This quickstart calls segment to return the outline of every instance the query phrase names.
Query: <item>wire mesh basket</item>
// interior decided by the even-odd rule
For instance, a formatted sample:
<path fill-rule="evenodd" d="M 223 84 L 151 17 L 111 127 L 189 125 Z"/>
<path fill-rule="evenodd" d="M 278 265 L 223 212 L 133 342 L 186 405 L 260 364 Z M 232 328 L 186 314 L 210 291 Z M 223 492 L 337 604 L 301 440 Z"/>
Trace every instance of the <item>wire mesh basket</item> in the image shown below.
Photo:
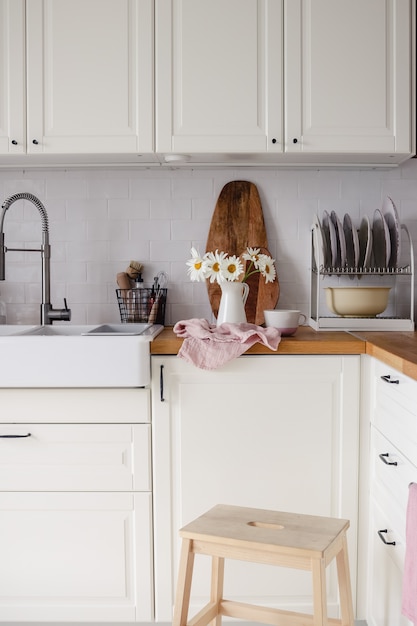
<path fill-rule="evenodd" d="M 116 293 L 118 302 L 121 320 L 122 323 L 151 323 L 164 325 L 167 293 L 167 288 L 134 288 L 130 289 L 116 289 Z"/>

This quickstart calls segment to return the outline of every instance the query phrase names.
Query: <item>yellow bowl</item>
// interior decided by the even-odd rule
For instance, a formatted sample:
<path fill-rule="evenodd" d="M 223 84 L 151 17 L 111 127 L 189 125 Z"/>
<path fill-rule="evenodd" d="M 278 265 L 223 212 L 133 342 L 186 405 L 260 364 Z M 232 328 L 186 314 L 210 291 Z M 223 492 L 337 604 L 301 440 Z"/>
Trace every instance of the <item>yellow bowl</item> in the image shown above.
<path fill-rule="evenodd" d="M 373 317 L 384 312 L 387 307 L 390 289 L 390 287 L 330 287 L 325 289 L 326 295 L 326 303 L 329 309 L 338 316 L 347 317 Z"/>

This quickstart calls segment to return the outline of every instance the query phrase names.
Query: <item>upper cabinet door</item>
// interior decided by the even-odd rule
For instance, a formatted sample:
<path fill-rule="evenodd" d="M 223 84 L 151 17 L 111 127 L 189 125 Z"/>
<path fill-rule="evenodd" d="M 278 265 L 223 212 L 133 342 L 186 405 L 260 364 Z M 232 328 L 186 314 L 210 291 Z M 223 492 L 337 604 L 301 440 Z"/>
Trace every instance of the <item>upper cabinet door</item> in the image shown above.
<path fill-rule="evenodd" d="M 392 153 L 394 161 L 397 155 L 412 153 L 411 128 L 411 79 L 412 13 L 410 0 L 295 0 L 287 0 L 285 6 L 285 113 L 287 134 L 285 148 L 286 152 L 359 153 Z"/>
<path fill-rule="evenodd" d="M 26 146 L 25 133 L 26 129 L 25 86 L 25 21 L 24 0 L 0 0 L 0 154 L 21 154 L 25 152 Z"/>
<path fill-rule="evenodd" d="M 282 0 L 156 0 L 156 152 L 167 152 L 282 152 Z M 273 112 L 273 123 L 268 119 Z"/>
<path fill-rule="evenodd" d="M 27 4 L 27 67 L 28 153 L 124 153 L 153 150 L 153 0 L 30 0 Z"/>

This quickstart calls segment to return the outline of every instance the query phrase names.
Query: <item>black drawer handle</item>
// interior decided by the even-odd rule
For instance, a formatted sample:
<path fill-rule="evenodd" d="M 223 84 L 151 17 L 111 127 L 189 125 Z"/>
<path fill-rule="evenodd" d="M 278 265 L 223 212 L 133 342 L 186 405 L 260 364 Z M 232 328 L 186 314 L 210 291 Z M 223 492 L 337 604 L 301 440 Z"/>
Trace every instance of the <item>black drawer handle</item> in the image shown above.
<path fill-rule="evenodd" d="M 385 545 L 391 545 L 395 546 L 397 542 L 393 541 L 388 541 L 386 540 L 384 535 L 387 533 L 388 533 L 388 529 L 384 529 L 382 530 L 378 530 L 378 534 L 380 538 Z"/>
<path fill-rule="evenodd" d="M 389 461 L 389 453 L 381 453 L 380 455 L 379 453 L 379 458 L 387 465 L 396 466 L 398 465 L 397 461 Z"/>
<path fill-rule="evenodd" d="M 0 438 L 26 438 L 31 436 L 31 433 L 29 433 L 22 435 L 14 434 L 10 434 L 0 435 Z"/>
<path fill-rule="evenodd" d="M 164 365 L 160 365 L 160 401 L 163 402 L 165 401 L 164 394 L 164 379 L 163 375 Z"/>
<path fill-rule="evenodd" d="M 390 384 L 399 384 L 399 380 L 398 378 L 396 379 L 390 377 L 392 376 L 388 375 L 382 375 L 381 378 L 384 381 Z"/>

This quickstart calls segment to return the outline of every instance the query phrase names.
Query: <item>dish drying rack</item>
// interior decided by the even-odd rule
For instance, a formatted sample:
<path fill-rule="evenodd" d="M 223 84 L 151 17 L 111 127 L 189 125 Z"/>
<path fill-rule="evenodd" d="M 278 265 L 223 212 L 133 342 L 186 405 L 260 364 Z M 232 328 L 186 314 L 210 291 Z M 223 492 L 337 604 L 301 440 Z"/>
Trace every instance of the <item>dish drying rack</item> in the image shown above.
<path fill-rule="evenodd" d="M 408 250 L 408 254 L 403 253 L 397 267 L 326 267 L 324 263 L 323 252 L 319 244 L 318 225 L 312 224 L 310 314 L 309 325 L 316 330 L 407 331 L 414 331 L 414 259 L 413 244 L 407 227 L 401 223 L 401 235 L 404 242 L 402 249 Z M 331 314 L 325 303 L 324 286 L 324 281 L 328 281 L 328 286 L 360 286 L 359 280 L 363 286 L 390 286 L 395 287 L 390 293 L 388 306 L 385 312 L 375 317 L 344 317 Z M 404 301 L 399 303 L 400 296 L 396 289 L 399 285 L 405 294 Z M 355 281 L 355 284 L 347 284 L 348 280 Z"/>

